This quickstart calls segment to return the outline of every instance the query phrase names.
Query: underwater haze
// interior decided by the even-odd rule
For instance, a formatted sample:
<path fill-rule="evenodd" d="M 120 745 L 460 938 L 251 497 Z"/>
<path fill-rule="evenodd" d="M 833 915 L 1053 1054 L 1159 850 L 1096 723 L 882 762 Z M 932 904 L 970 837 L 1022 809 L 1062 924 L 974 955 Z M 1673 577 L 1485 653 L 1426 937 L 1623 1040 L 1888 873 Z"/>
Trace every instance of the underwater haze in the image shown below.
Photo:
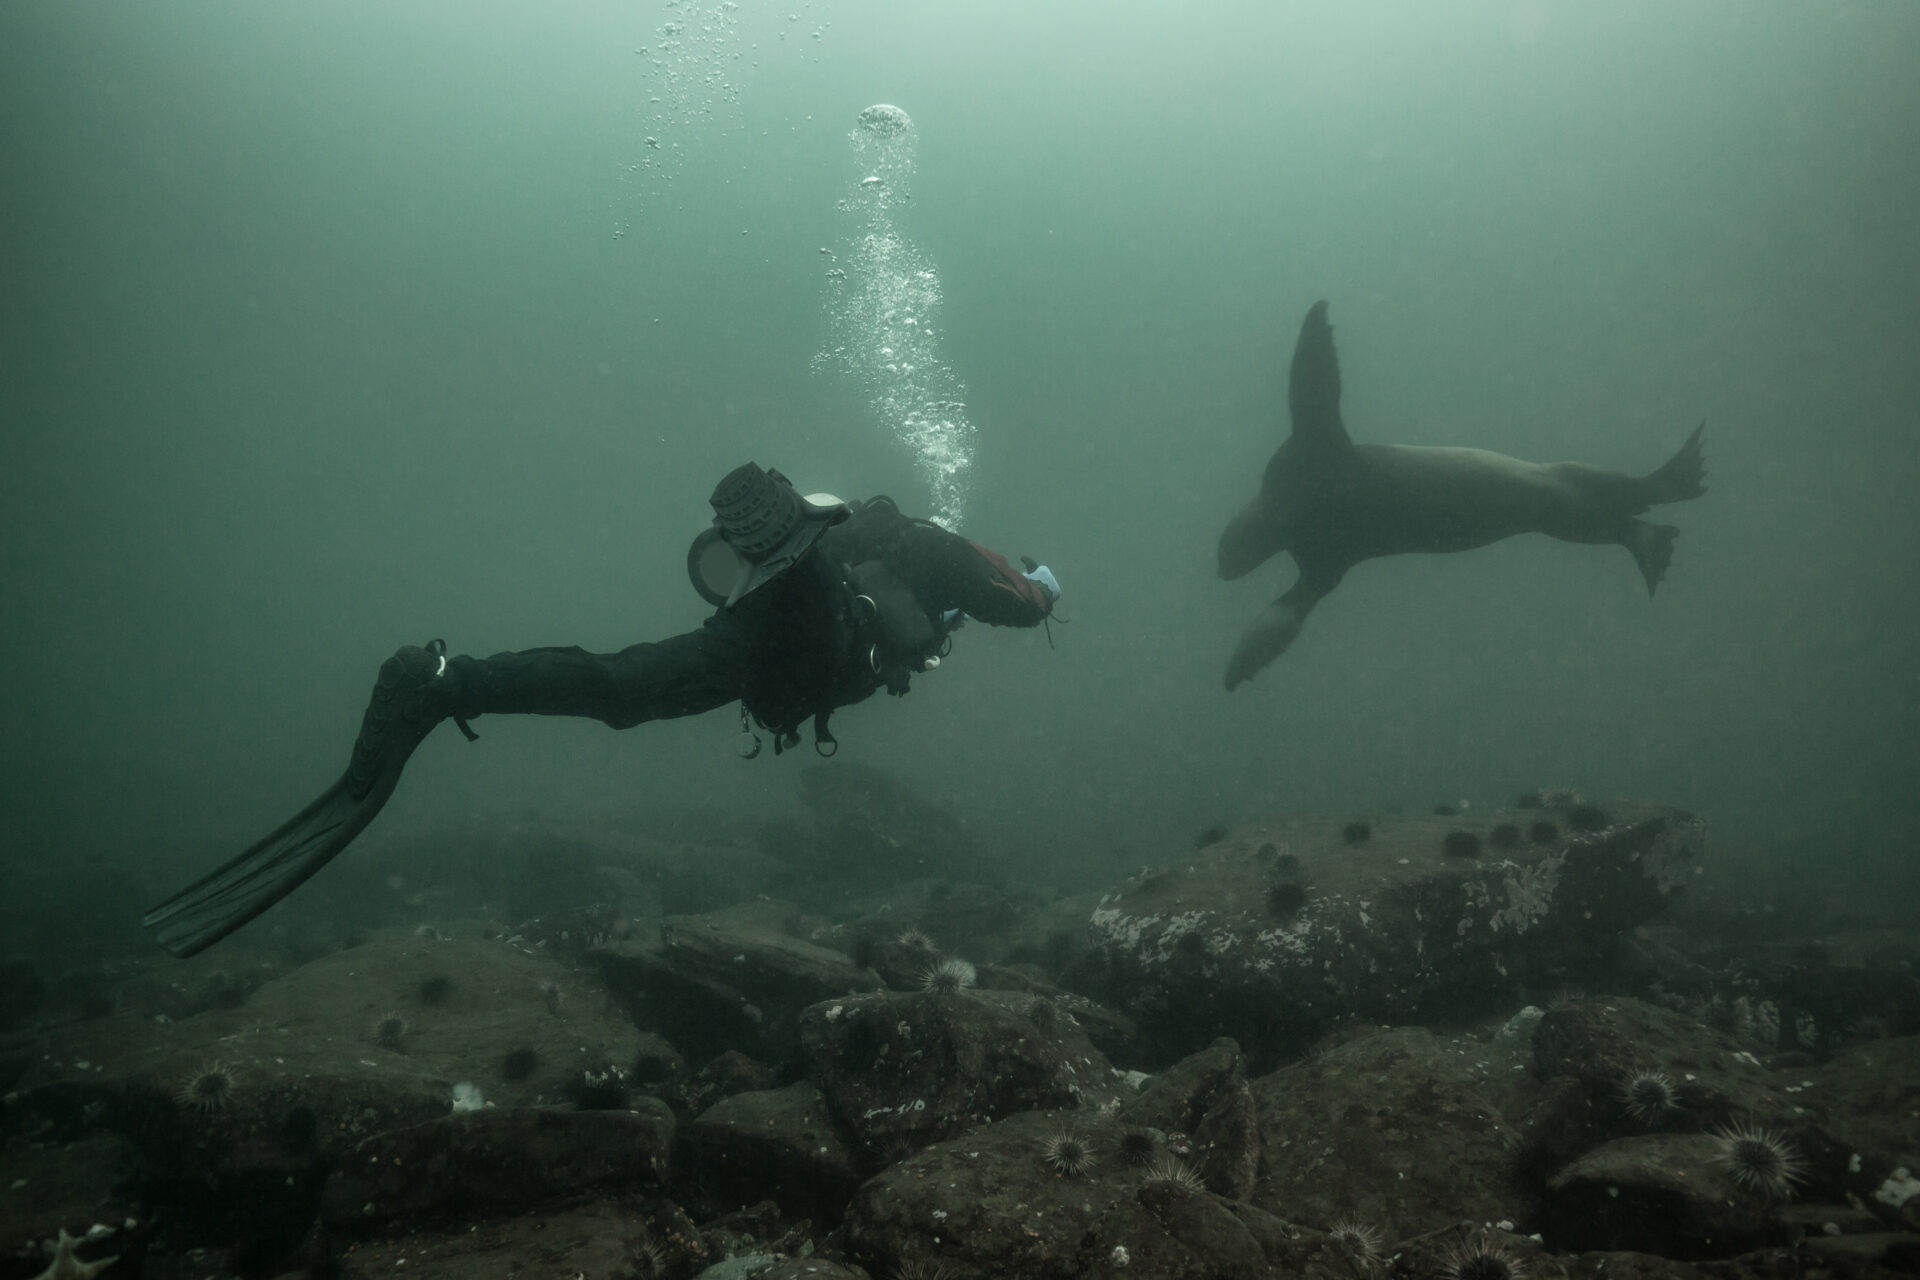
<path fill-rule="evenodd" d="M 462 653 L 575 644 L 602 651 L 697 628 L 706 612 L 683 568 L 716 479 L 748 458 L 845 497 L 884 492 L 1000 551 L 1049 563 L 1066 592 L 1049 633 L 965 628 L 941 669 L 836 717 L 841 759 L 886 767 L 967 819 L 978 841 L 1040 885 L 1094 888 L 1142 863 L 1175 860 L 1213 822 L 1502 804 L 1537 786 L 1679 805 L 1707 816 L 1715 836 L 1702 894 L 1806 921 L 1910 919 L 1920 906 L 1920 614 L 1913 563 L 1920 546 L 1920 6 L 1874 3 L 1043 3 L 244 4 L 12 2 L 0 9 L 0 836 L 3 873 L 44 934 L 141 945 L 138 910 L 274 827 L 339 775 L 381 659 L 434 636 Z M 1284 556 L 1235 583 L 1217 579 L 1214 543 L 1286 432 L 1286 368 L 1303 314 L 1329 299 L 1353 437 L 1652 470 L 1705 418 L 1708 494 L 1657 515 L 1682 527 L 1673 568 L 1653 601 L 1625 552 L 1524 536 L 1463 556 L 1393 558 L 1357 568 L 1278 662 L 1230 695 L 1220 677 L 1239 632 L 1293 577 Z M 593 722 L 493 716 L 426 742 L 384 817 L 343 863 L 449 824 L 626 810 L 790 814 L 812 753 L 738 760 L 734 712 L 612 732 Z M 902 307 L 923 314 L 910 348 L 882 331 Z"/>

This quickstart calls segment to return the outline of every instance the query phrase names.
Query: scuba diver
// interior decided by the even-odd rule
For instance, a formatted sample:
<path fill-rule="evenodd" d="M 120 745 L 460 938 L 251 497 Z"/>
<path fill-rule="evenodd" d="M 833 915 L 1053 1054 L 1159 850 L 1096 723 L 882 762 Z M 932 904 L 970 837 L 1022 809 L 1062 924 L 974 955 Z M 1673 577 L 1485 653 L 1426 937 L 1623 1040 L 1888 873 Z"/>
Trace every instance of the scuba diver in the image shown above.
<path fill-rule="evenodd" d="M 850 504 L 825 493 L 801 497 L 784 476 L 750 462 L 724 476 L 709 499 L 716 516 L 690 547 L 687 564 L 694 586 L 717 609 L 699 630 L 603 655 L 568 646 L 499 653 L 484 659 L 447 655 L 443 641 L 401 648 L 381 666 L 346 772 L 313 803 L 252 847 L 148 912 L 142 921 L 175 956 L 190 957 L 228 935 L 289 894 L 348 845 L 383 808 L 416 746 L 441 722 L 451 718 L 470 740 L 478 737 L 467 722 L 485 713 L 593 717 L 616 729 L 741 703 L 743 757 L 760 754 L 750 720 L 772 735 L 776 755 L 798 743 L 801 723 L 811 718 L 816 750 L 830 756 L 838 745 L 827 728 L 830 714 L 885 687 L 893 696 L 907 693 L 912 675 L 938 665 L 953 632 L 968 617 L 993 625 L 1033 627 L 1048 618 L 1061 591 L 1053 573 L 1029 560 L 1024 574 L 999 555 L 930 522 L 906 517 L 885 496 Z"/>

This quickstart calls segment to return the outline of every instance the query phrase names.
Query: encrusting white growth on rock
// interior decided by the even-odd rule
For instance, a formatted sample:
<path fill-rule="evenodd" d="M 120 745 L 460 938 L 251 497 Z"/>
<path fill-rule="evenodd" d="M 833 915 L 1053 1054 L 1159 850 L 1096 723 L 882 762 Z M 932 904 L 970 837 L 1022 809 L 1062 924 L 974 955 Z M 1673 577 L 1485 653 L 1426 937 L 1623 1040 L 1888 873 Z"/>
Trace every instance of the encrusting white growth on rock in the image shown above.
<path fill-rule="evenodd" d="M 1920 1179 L 1916 1179 L 1907 1167 L 1900 1167 L 1895 1169 L 1874 1193 L 1875 1200 L 1897 1208 L 1904 1206 L 1908 1201 L 1920 1196 Z"/>

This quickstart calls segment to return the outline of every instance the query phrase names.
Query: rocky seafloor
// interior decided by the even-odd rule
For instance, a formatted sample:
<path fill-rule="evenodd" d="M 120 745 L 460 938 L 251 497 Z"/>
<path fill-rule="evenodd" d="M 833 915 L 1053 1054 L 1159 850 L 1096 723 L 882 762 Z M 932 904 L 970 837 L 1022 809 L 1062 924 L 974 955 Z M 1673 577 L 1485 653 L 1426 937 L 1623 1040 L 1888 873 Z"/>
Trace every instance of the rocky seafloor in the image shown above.
<path fill-rule="evenodd" d="M 0 1280 L 44 1274 L 126 1276 L 694 1277 L 1109 1278 L 1870 1276 L 1920 1273 L 1920 933 L 1876 933 L 1820 942 L 1701 936 L 1663 921 L 1708 854 L 1705 823 L 1671 807 L 1534 794 L 1506 812 L 1248 823 L 1098 891 L 1043 899 L 963 880 L 866 876 L 864 894 L 761 894 L 679 911 L 655 873 L 669 865 L 760 888 L 730 853 L 583 829 L 541 835 L 547 879 L 576 876 L 575 902 L 508 923 L 451 897 L 417 897 L 403 920 L 271 948 L 268 920 L 191 963 L 153 957 L 54 976 L 10 960 L 0 1050 Z M 959 829 L 890 792 L 829 802 L 831 848 L 858 858 L 940 843 L 941 865 L 969 867 Z M 497 832 L 464 837 L 480 862 Z"/>

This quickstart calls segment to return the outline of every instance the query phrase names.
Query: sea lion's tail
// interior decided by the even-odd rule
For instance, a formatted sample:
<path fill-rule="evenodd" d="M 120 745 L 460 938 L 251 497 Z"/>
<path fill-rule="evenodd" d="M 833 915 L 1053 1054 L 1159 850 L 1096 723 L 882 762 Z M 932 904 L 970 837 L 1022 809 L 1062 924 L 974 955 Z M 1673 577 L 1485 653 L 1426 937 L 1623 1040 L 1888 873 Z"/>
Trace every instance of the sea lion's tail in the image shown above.
<path fill-rule="evenodd" d="M 1646 478 L 1649 502 L 1653 504 L 1670 503 L 1700 497 L 1704 492 L 1703 421 L 1666 463 Z"/>
<path fill-rule="evenodd" d="M 1629 523 L 1627 538 L 1622 540 L 1634 557 L 1646 583 L 1649 596 L 1653 596 L 1671 562 L 1675 540 L 1679 531 L 1675 526 L 1654 524 L 1633 518 Z"/>

